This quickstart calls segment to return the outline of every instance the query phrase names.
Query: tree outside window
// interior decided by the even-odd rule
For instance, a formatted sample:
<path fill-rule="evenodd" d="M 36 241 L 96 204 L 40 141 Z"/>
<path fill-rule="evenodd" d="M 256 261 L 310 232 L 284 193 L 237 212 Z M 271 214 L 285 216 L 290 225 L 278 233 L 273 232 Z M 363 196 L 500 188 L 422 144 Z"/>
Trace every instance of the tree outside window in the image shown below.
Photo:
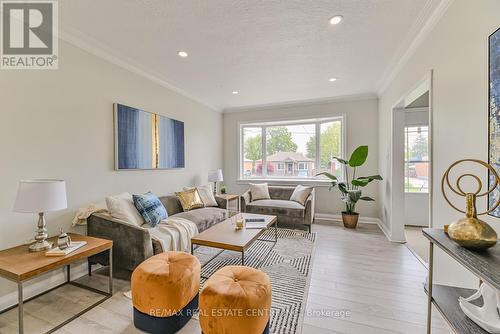
<path fill-rule="evenodd" d="M 429 159 L 428 134 L 428 126 L 410 126 L 405 128 L 405 192 L 420 193 L 428 193 Z"/>

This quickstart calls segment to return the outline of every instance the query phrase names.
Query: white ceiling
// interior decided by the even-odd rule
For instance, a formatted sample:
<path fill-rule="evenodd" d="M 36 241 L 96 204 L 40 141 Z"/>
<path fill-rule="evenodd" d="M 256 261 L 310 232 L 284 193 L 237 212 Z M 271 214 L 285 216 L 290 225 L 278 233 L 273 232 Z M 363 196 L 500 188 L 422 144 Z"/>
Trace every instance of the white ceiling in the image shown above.
<path fill-rule="evenodd" d="M 210 106 L 220 109 L 367 94 L 375 94 L 384 78 L 409 45 L 440 0 L 214 0 L 60 0 L 60 27 L 63 39 L 96 50 L 163 82 Z M 329 18 L 337 13 L 344 16 L 342 23 L 335 26 L 329 24 Z M 186 50 L 190 55 L 186 58 L 179 58 L 177 50 Z M 329 77 L 339 78 L 336 82 L 328 82 Z M 239 95 L 233 95 L 232 90 L 239 90 Z"/>

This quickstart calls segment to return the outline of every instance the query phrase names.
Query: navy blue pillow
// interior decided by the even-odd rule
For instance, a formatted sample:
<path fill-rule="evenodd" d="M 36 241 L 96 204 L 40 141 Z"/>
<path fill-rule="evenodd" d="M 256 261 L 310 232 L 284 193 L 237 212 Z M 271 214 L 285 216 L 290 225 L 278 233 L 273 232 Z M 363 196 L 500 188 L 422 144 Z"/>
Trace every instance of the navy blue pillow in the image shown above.
<path fill-rule="evenodd" d="M 168 216 L 167 212 L 165 208 L 159 199 L 155 194 L 149 192 L 143 195 L 133 195 L 133 201 L 135 206 L 144 219 L 150 226 L 154 227 L 159 224 L 161 220 L 166 219 Z"/>

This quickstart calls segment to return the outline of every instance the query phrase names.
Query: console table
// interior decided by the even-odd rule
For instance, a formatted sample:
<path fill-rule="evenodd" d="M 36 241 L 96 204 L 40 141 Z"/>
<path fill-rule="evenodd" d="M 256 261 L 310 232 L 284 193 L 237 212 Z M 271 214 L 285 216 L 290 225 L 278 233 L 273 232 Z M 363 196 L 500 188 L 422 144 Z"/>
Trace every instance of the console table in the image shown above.
<path fill-rule="evenodd" d="M 433 284 L 433 255 L 434 245 L 438 247 L 476 276 L 482 281 L 486 282 L 492 287 L 500 292 L 500 246 L 499 244 L 485 251 L 472 251 L 462 247 L 457 244 L 452 240 L 448 236 L 442 229 L 438 229 L 424 228 L 423 235 L 430 241 L 429 252 L 429 268 L 428 283 L 425 287 L 428 297 L 427 333 L 431 333 L 431 320 L 432 304 L 434 304 L 455 333 L 467 334 L 472 333 L 486 334 L 487 332 L 477 325 L 464 314 L 459 305 L 458 300 L 458 296 L 468 297 L 473 294 L 476 290 Z"/>
<path fill-rule="evenodd" d="M 19 333 L 23 334 L 24 330 L 23 311 L 23 303 L 55 289 L 65 284 L 71 284 L 86 289 L 104 296 L 104 297 L 84 310 L 50 330 L 46 333 L 51 333 L 55 331 L 112 296 L 113 290 L 112 271 L 112 251 L 113 241 L 104 239 L 69 233 L 73 241 L 87 241 L 86 245 L 67 255 L 55 257 L 49 257 L 45 256 L 45 252 L 29 252 L 28 245 L 23 245 L 0 251 L 0 276 L 18 284 L 18 304 L 2 312 L 2 313 L 18 306 Z M 109 252 L 109 281 L 108 292 L 102 291 L 71 281 L 70 273 L 70 264 L 105 251 Z M 23 298 L 23 283 L 40 275 L 63 267 L 66 267 L 67 275 L 65 282 L 47 291 L 25 300 Z M 49 239 L 57 245 L 57 237 Z"/>

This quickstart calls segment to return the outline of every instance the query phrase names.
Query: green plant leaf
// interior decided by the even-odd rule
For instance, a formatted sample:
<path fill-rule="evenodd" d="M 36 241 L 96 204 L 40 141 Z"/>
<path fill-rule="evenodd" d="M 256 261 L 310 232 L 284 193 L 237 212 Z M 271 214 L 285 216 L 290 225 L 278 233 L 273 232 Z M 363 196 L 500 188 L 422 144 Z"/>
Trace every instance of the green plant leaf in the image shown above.
<path fill-rule="evenodd" d="M 367 196 L 362 196 L 364 197 L 360 197 L 360 200 L 367 201 L 376 201 L 372 198 Z"/>
<path fill-rule="evenodd" d="M 319 173 L 314 176 L 317 176 L 324 175 L 331 179 L 332 180 L 338 181 L 336 180 L 338 180 L 336 176 L 335 176 L 330 173 L 326 172 L 321 172 L 323 173 Z"/>
<path fill-rule="evenodd" d="M 339 189 L 343 194 L 347 194 L 348 192 L 347 187 L 345 183 L 346 182 L 339 182 L 338 185 Z"/>
<path fill-rule="evenodd" d="M 364 164 L 367 158 L 368 154 L 368 146 L 359 146 L 359 147 L 355 149 L 350 158 L 348 162 L 350 167 L 356 167 L 360 166 Z"/>
<path fill-rule="evenodd" d="M 363 179 L 358 179 L 360 178 L 351 181 L 352 185 L 356 186 L 363 187 L 367 185 L 371 182 L 371 180 Z"/>
<path fill-rule="evenodd" d="M 370 176 L 365 176 L 359 177 L 356 179 L 361 180 L 366 180 L 364 179 L 372 181 L 373 180 L 383 180 L 383 178 L 379 175 L 372 175 Z"/>
<path fill-rule="evenodd" d="M 333 157 L 333 159 L 334 159 L 345 165 L 349 164 L 350 163 L 346 160 L 338 157 Z"/>
<path fill-rule="evenodd" d="M 357 203 L 361 197 L 361 190 L 351 190 L 349 191 L 348 192 L 348 203 L 353 204 Z"/>

